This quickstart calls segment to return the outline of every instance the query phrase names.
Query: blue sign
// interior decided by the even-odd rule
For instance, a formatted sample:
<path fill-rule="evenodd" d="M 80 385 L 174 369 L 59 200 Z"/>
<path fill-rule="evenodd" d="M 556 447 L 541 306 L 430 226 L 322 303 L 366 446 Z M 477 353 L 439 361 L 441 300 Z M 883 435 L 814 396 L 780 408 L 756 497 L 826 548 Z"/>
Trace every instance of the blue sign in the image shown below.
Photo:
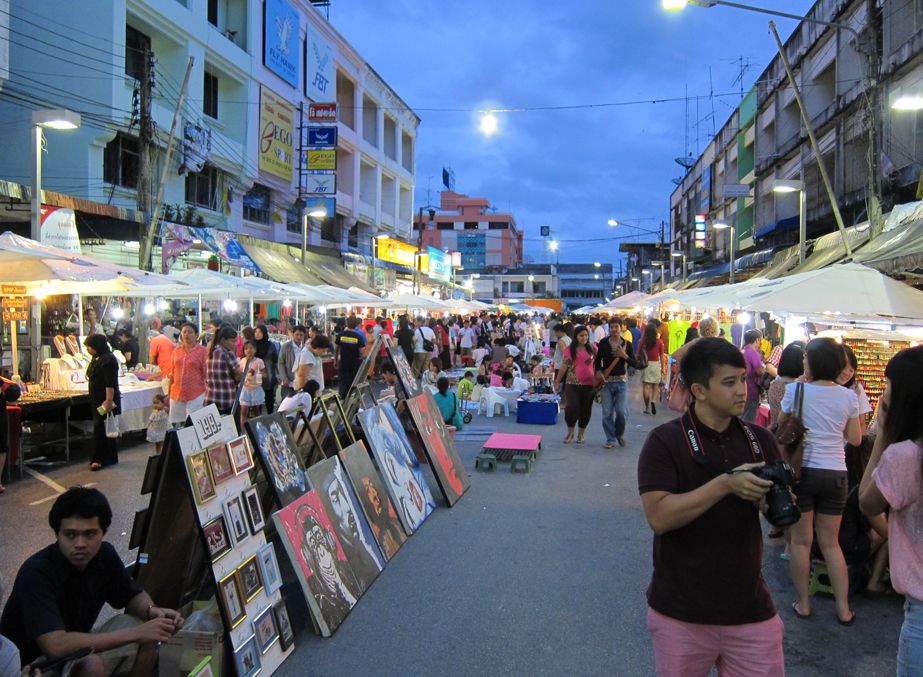
<path fill-rule="evenodd" d="M 337 144 L 337 127 L 333 126 L 329 127 L 316 127 L 308 128 L 308 147 L 315 148 L 335 148 Z"/>
<path fill-rule="evenodd" d="M 286 0 L 266 0 L 264 7 L 264 24 L 263 28 L 264 48 L 264 65 L 294 87 L 299 85 L 300 37 L 299 14 Z"/>
<path fill-rule="evenodd" d="M 450 255 L 440 250 L 433 247 L 428 247 L 427 249 L 429 276 L 445 281 L 449 281 L 451 277 L 451 259 Z"/>
<path fill-rule="evenodd" d="M 336 198 L 322 198 L 312 197 L 306 199 L 305 206 L 305 213 L 310 217 L 318 219 L 329 218 L 333 218 L 336 213 Z"/>

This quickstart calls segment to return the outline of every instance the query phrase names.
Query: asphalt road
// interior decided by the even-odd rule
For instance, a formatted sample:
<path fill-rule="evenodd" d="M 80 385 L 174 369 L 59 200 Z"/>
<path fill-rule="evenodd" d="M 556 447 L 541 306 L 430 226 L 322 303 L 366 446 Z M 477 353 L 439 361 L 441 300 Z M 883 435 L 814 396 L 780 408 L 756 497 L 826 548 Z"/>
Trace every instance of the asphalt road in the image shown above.
<path fill-rule="evenodd" d="M 636 489 L 636 460 L 647 431 L 673 414 L 661 411 L 656 417 L 642 415 L 637 386 L 633 385 L 627 448 L 605 449 L 597 404 L 585 446 L 562 445 L 563 421 L 554 427 L 516 425 L 514 417 L 476 417 L 471 425 L 543 435 L 543 452 L 530 474 L 511 474 L 504 463 L 496 473 L 474 472 L 474 460 L 485 438 L 460 441 L 457 447 L 473 479 L 470 491 L 450 510 L 442 504 L 388 565 L 334 636 L 325 640 L 310 633 L 300 588 L 289 570 L 284 591 L 298 631 L 295 652 L 281 667 L 279 675 L 331 674 L 524 675 L 653 675 L 652 651 L 645 625 L 645 591 L 650 575 L 651 532 L 644 519 Z M 857 596 L 853 603 L 859 619 L 851 629 L 836 625 L 832 600 L 816 597 L 814 619 L 797 621 L 789 608 L 793 593 L 779 545 L 765 548 L 764 571 L 786 627 L 785 651 L 788 675 L 893 675 L 902 611 L 899 596 L 870 602 Z M 108 537 L 128 561 L 136 554 L 126 549 L 134 512 L 148 502 L 137 494 L 151 444 L 124 441 L 119 466 L 94 474 L 87 469 L 88 450 L 78 451 L 71 465 L 43 469 L 41 478 L 30 476 L 12 483 L 0 499 L 0 570 L 10 586 L 18 566 L 28 555 L 52 541 L 46 518 L 50 502 L 65 486 L 93 482 L 110 497 L 115 515 Z"/>

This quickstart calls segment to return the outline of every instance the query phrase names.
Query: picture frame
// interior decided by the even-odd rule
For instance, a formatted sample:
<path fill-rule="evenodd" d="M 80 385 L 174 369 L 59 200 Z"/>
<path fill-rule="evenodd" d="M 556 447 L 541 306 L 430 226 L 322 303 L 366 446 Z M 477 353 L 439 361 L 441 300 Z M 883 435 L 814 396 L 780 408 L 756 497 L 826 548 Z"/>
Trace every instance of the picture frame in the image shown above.
<path fill-rule="evenodd" d="M 132 550 L 140 546 L 146 531 L 147 524 L 149 517 L 149 507 L 136 511 L 129 540 L 129 549 Z"/>
<path fill-rule="evenodd" d="M 244 510 L 241 495 L 236 495 L 226 501 L 223 506 L 226 523 L 227 531 L 235 546 L 248 538 L 250 534 L 244 514 Z"/>
<path fill-rule="evenodd" d="M 253 451 L 248 435 L 244 434 L 227 442 L 227 449 L 236 475 L 239 475 L 250 470 L 254 467 Z"/>
<path fill-rule="evenodd" d="M 237 627 L 246 617 L 246 608 L 240 582 L 236 570 L 235 570 L 219 581 L 219 596 L 221 605 L 229 626 L 232 629 Z"/>
<path fill-rule="evenodd" d="M 407 358 L 402 349 L 395 341 L 386 346 L 388 357 L 395 369 L 399 387 L 403 390 L 405 399 L 417 396 L 422 393 L 422 386 L 419 378 L 416 377 Z"/>
<path fill-rule="evenodd" d="M 247 420 L 246 426 L 270 485 L 280 506 L 286 506 L 301 496 L 309 489 L 302 462 L 297 452 L 297 447 L 289 425 L 283 414 L 277 412 Z"/>
<path fill-rule="evenodd" d="M 251 486 L 242 493 L 242 499 L 251 532 L 254 535 L 265 528 L 265 518 L 259 498 L 256 486 Z"/>
<path fill-rule="evenodd" d="M 203 531 L 205 538 L 210 559 L 212 563 L 216 562 L 232 550 L 232 546 L 227 529 L 224 516 L 219 514 L 219 516 L 203 525 Z"/>
<path fill-rule="evenodd" d="M 259 549 L 256 556 L 259 565 L 260 573 L 267 596 L 272 594 L 282 587 L 282 582 L 281 574 L 273 543 L 270 542 Z"/>
<path fill-rule="evenodd" d="M 276 620 L 273 611 L 273 606 L 268 606 L 256 616 L 252 622 L 256 642 L 261 654 L 265 654 L 279 638 L 279 633 L 276 624 Z"/>
<path fill-rule="evenodd" d="M 235 471 L 231 461 L 230 454 L 226 444 L 219 444 L 208 448 L 206 451 L 215 484 L 217 485 L 235 476 Z"/>
<path fill-rule="evenodd" d="M 212 656 L 208 656 L 195 666 L 189 673 L 188 677 L 213 677 L 212 660 Z"/>
<path fill-rule="evenodd" d="M 454 441 L 447 429 L 435 399 L 429 390 L 424 390 L 423 394 L 405 401 L 405 406 L 415 427 L 424 453 L 447 505 L 451 507 L 458 502 L 471 485 L 470 479 L 456 450 Z"/>
<path fill-rule="evenodd" d="M 238 677 L 255 677 L 262 669 L 260 654 L 257 644 L 255 634 L 246 640 L 241 646 L 234 651 L 234 661 Z"/>
<path fill-rule="evenodd" d="M 272 606 L 275 617 L 276 624 L 279 634 L 280 647 L 282 651 L 286 651 L 292 646 L 294 637 L 294 631 L 284 598 L 281 599 Z"/>
<path fill-rule="evenodd" d="M 253 555 L 239 566 L 237 570 L 244 599 L 248 602 L 252 601 L 264 588 L 263 582 L 261 578 L 256 555 Z"/>
<path fill-rule="evenodd" d="M 202 505 L 215 498 L 217 494 L 214 481 L 208 461 L 206 451 L 203 450 L 192 454 L 186 458 L 187 468 L 190 482 L 193 489 L 195 500 L 198 505 Z"/>

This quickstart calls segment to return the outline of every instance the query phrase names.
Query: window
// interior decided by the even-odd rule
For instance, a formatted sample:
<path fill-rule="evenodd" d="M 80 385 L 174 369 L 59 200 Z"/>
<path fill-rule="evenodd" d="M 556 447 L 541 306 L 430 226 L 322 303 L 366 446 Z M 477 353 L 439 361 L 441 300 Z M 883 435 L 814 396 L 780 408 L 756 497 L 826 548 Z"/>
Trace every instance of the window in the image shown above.
<path fill-rule="evenodd" d="M 511 293 L 524 293 L 525 289 L 525 283 L 521 281 L 513 281 L 509 283 Z"/>
<path fill-rule="evenodd" d="M 116 137 L 107 144 L 104 152 L 103 165 L 104 181 L 110 184 L 131 188 L 137 188 L 139 176 L 140 160 L 138 139 L 118 132 Z"/>
<path fill-rule="evenodd" d="M 454 222 L 439 222 L 436 224 L 437 230 L 454 230 Z"/>
<path fill-rule="evenodd" d="M 488 230 L 504 230 L 509 228 L 509 224 L 505 222 L 488 222 Z"/>
<path fill-rule="evenodd" d="M 464 225 L 464 229 L 467 230 L 478 230 L 478 222 L 465 222 Z"/>
<path fill-rule="evenodd" d="M 302 232 L 302 218 L 300 210 L 293 207 L 287 210 L 286 217 L 286 231 L 290 233 L 295 233 L 300 235 Z"/>
<path fill-rule="evenodd" d="M 532 290 L 533 294 L 543 294 L 547 293 L 546 282 L 542 281 L 536 281 L 532 283 Z"/>
<path fill-rule="evenodd" d="M 207 18 L 208 22 L 214 26 L 218 27 L 218 0 L 208 0 L 207 14 Z"/>
<path fill-rule="evenodd" d="M 202 171 L 197 173 L 190 173 L 186 175 L 185 198 L 187 203 L 215 211 L 217 206 L 219 171 L 211 165 L 206 164 Z"/>
<path fill-rule="evenodd" d="M 243 198 L 243 219 L 268 225 L 270 221 L 270 202 L 271 192 L 268 187 L 258 184 L 254 184 L 250 191 Z"/>
<path fill-rule="evenodd" d="M 203 93 L 203 110 L 204 114 L 216 119 L 218 118 L 218 77 L 206 71 L 204 72 Z"/>
<path fill-rule="evenodd" d="M 148 36 L 126 24 L 125 67 L 125 74 L 137 80 L 141 80 L 144 67 L 145 55 L 151 48 L 151 41 Z"/>

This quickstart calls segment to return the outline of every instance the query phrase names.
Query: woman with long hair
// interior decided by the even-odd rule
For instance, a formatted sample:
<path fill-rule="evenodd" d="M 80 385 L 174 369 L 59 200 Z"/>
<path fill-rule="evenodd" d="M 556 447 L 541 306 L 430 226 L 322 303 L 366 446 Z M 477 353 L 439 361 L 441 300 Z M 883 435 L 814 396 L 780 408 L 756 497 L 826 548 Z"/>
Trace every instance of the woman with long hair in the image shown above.
<path fill-rule="evenodd" d="M 646 355 L 647 365 L 642 372 L 641 378 L 643 386 L 643 397 L 645 405 L 644 413 L 656 414 L 656 402 L 659 401 L 661 384 L 665 379 L 664 366 L 665 348 L 663 342 L 660 338 L 657 325 L 651 322 L 646 325 L 641 343 L 641 351 Z"/>
<path fill-rule="evenodd" d="M 104 467 L 118 463 L 116 439 L 106 436 L 106 416 L 121 414 L 121 397 L 118 384 L 119 366 L 104 334 L 94 334 L 87 337 L 84 344 L 92 358 L 86 370 L 89 398 L 93 417 L 94 451 L 90 464 L 90 470 L 97 471 Z"/>
<path fill-rule="evenodd" d="M 265 369 L 263 376 L 262 388 L 264 392 L 264 397 L 266 413 L 272 413 L 275 405 L 275 393 L 278 383 L 277 379 L 278 351 L 275 345 L 269 338 L 269 333 L 266 324 L 258 324 L 255 328 L 253 333 L 256 352 L 255 356 L 263 362 Z"/>
<path fill-rule="evenodd" d="M 217 329 L 209 345 L 206 372 L 205 404 L 215 404 L 221 414 L 225 415 L 231 413 L 237 392 L 236 384 L 240 381 L 242 373 L 235 354 L 235 348 L 238 334 L 230 325 L 223 325 Z"/>
<path fill-rule="evenodd" d="M 564 379 L 565 385 L 564 397 L 565 401 L 565 421 L 568 431 L 563 443 L 568 444 L 573 440 L 575 424 L 578 428 L 576 443 L 581 444 L 585 442 L 585 432 L 590 420 L 594 400 L 596 380 L 595 364 L 595 349 L 589 341 L 589 330 L 585 325 L 579 325 L 574 330 L 574 340 L 564 351 L 563 363 L 556 376 L 556 386 Z"/>
<path fill-rule="evenodd" d="M 888 520 L 888 544 L 892 585 L 897 592 L 905 595 L 904 620 L 900 636 L 897 659 L 897 676 L 904 677 L 923 674 L 923 540 L 920 535 L 923 531 L 923 418 L 920 414 L 920 404 L 923 399 L 923 346 L 903 350 L 892 358 L 885 369 L 886 385 L 879 409 L 879 428 L 870 459 L 860 484 L 860 507 L 867 516 L 877 515 L 890 508 Z"/>

